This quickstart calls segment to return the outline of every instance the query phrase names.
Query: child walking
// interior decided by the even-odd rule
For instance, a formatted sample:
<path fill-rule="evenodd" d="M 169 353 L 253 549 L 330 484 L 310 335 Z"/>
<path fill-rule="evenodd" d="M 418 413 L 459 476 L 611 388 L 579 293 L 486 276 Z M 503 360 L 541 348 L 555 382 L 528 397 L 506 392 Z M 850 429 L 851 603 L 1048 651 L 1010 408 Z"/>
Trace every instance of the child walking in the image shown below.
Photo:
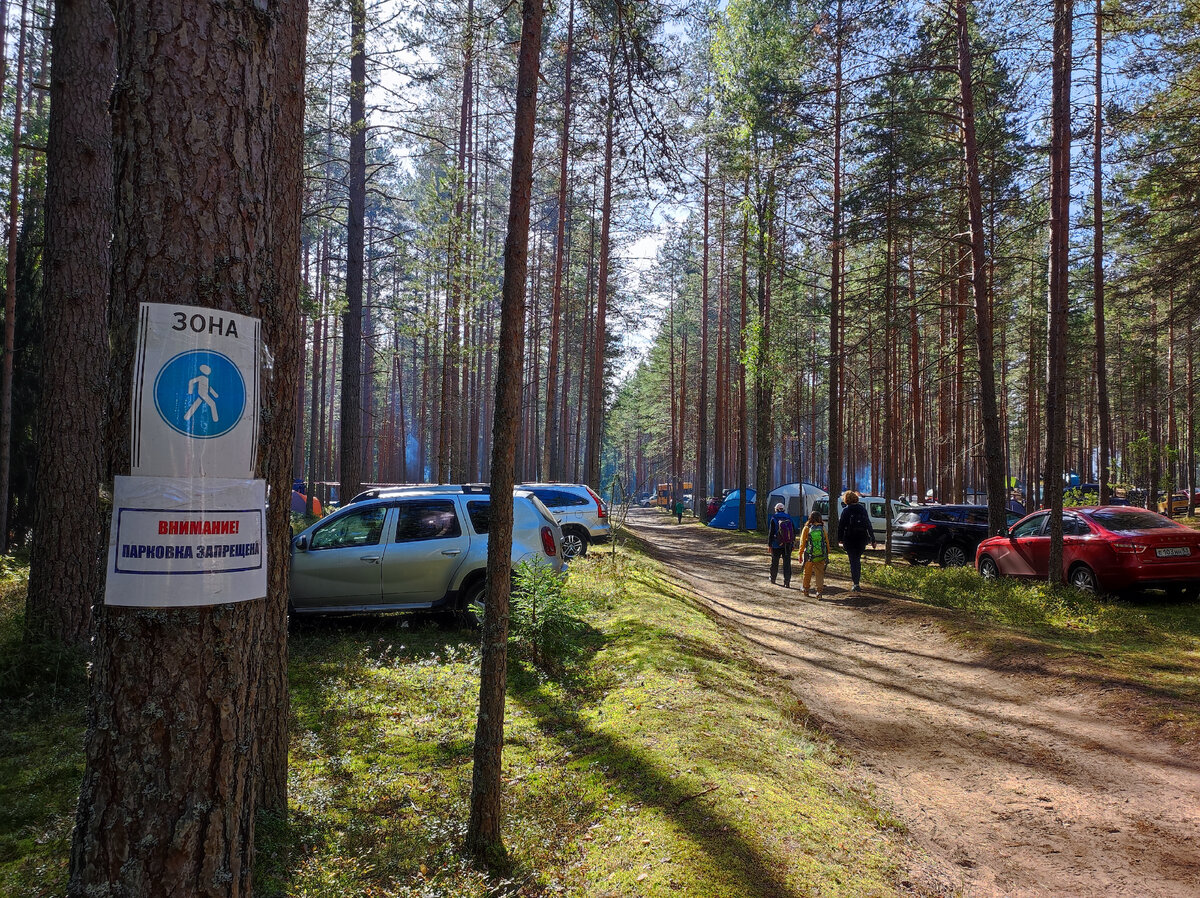
<path fill-rule="evenodd" d="M 822 516 L 819 512 L 814 511 L 810 515 L 801 533 L 800 550 L 804 564 L 803 571 L 803 591 L 806 596 L 812 595 L 810 589 L 811 581 L 815 578 L 816 591 L 815 598 L 821 598 L 824 582 L 825 571 L 829 556 L 828 540 Z"/>

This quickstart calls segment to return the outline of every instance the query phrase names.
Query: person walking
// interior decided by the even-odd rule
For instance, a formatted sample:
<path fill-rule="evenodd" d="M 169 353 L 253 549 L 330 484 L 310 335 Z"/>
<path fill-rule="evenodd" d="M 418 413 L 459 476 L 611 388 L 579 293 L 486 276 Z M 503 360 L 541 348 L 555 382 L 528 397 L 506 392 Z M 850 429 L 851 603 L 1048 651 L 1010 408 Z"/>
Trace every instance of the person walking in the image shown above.
<path fill-rule="evenodd" d="M 842 501 L 844 507 L 839 517 L 838 530 L 842 543 L 846 550 L 849 560 L 853 592 L 860 592 L 861 564 L 862 555 L 869 541 L 874 549 L 877 545 L 867 510 L 860 502 L 859 494 L 853 490 L 848 490 L 843 494 Z"/>
<path fill-rule="evenodd" d="M 681 524 L 685 506 L 681 498 L 675 500 L 674 508 L 674 512 L 677 517 L 677 522 Z"/>
<path fill-rule="evenodd" d="M 803 562 L 803 591 L 806 596 L 812 595 L 810 587 L 815 578 L 816 593 L 815 597 L 819 599 L 822 595 L 826 567 L 829 557 L 828 540 L 822 515 L 814 510 L 809 516 L 801 533 L 800 551 Z"/>
<path fill-rule="evenodd" d="M 789 589 L 792 572 L 791 557 L 795 540 L 794 525 L 790 516 L 786 514 L 782 503 L 777 503 L 774 509 L 775 513 L 769 520 L 768 541 L 771 552 L 770 581 L 776 584 L 780 560 L 782 560 L 784 586 Z"/>

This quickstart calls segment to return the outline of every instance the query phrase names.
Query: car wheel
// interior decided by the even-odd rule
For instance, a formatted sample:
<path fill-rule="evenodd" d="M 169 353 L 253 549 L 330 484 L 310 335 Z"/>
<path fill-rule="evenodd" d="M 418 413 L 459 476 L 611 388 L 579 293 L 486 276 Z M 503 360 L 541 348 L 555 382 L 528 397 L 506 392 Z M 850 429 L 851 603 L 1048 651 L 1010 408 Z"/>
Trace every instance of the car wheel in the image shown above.
<path fill-rule="evenodd" d="M 462 625 L 472 628 L 479 628 L 483 622 L 486 593 L 486 580 L 480 579 L 471 585 L 464 594 L 458 612 L 458 616 Z"/>
<path fill-rule="evenodd" d="M 1068 576 L 1069 585 L 1081 591 L 1094 594 L 1099 592 L 1099 583 L 1095 574 L 1087 565 L 1080 564 L 1071 569 Z"/>
<path fill-rule="evenodd" d="M 961 545 L 952 543 L 943 548 L 941 559 L 941 565 L 945 568 L 966 566 L 968 560 L 966 551 Z"/>
<path fill-rule="evenodd" d="M 575 529 L 563 533 L 562 542 L 562 553 L 565 560 L 571 560 L 577 557 L 586 556 L 588 545 L 588 537 Z"/>
<path fill-rule="evenodd" d="M 995 561 L 989 556 L 985 556 L 979 560 L 978 570 L 981 577 L 985 580 L 996 580 L 1000 575 Z"/>

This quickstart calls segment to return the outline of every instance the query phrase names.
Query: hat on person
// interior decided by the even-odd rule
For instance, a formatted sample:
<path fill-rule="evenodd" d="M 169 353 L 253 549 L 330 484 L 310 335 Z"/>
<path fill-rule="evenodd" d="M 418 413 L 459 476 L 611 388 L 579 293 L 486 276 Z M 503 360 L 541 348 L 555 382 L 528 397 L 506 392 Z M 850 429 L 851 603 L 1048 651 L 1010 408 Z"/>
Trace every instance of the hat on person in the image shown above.
<path fill-rule="evenodd" d="M 849 489 L 843 494 L 842 499 L 843 504 L 848 505 L 852 505 L 858 503 L 860 498 L 858 493 L 852 489 Z"/>
<path fill-rule="evenodd" d="M 777 512 L 782 512 L 786 509 L 783 503 L 776 503 L 774 510 Z"/>

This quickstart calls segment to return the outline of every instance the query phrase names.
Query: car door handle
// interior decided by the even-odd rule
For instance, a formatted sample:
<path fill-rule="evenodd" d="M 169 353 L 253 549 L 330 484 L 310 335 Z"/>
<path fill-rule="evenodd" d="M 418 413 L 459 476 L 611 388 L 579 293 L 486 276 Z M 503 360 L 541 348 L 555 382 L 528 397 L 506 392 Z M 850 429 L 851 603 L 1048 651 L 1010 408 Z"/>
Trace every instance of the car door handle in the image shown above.
<path fill-rule="evenodd" d="M 360 560 L 370 563 L 379 563 L 381 556 L 377 555 L 365 555 L 360 557 Z"/>
<path fill-rule="evenodd" d="M 451 557 L 456 556 L 462 551 L 458 549 L 453 549 L 451 550 L 443 550 L 441 553 L 442 555 Z"/>

